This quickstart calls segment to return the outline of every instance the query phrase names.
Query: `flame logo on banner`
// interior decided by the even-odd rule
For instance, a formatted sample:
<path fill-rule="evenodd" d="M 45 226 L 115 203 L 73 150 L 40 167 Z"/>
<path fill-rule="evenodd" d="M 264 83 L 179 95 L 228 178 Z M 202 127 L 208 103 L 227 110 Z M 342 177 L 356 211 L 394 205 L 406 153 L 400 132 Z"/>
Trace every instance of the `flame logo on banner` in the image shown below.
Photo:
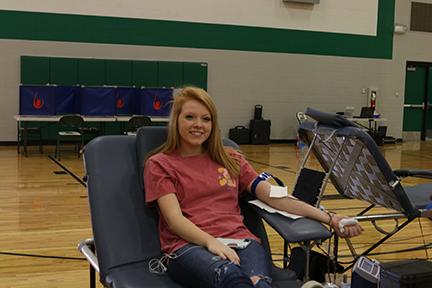
<path fill-rule="evenodd" d="M 117 99 L 116 107 L 119 109 L 123 108 L 125 103 L 124 98 L 119 98 L 121 99 Z"/>
<path fill-rule="evenodd" d="M 153 109 L 156 110 L 160 110 L 162 108 L 162 104 L 161 100 L 159 100 L 157 96 L 155 96 L 153 102 Z"/>
<path fill-rule="evenodd" d="M 36 109 L 40 109 L 44 106 L 44 102 L 42 98 L 38 97 L 38 93 L 35 93 L 33 100 L 33 107 Z"/>

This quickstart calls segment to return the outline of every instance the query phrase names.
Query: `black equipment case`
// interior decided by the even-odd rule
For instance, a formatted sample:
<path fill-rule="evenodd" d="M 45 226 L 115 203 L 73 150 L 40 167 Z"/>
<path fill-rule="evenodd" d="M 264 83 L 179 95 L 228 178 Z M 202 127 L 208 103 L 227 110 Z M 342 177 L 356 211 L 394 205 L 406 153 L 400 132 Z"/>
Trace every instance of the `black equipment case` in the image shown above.
<path fill-rule="evenodd" d="M 229 129 L 229 138 L 238 144 L 249 144 L 250 142 L 250 130 L 244 126 L 243 126 L 240 125 L 233 128 Z"/>
<path fill-rule="evenodd" d="M 269 144 L 270 142 L 270 131 L 271 121 L 269 120 L 250 120 L 250 129 L 251 131 L 250 140 L 252 144 Z"/>
<path fill-rule="evenodd" d="M 381 263 L 380 278 L 380 283 L 379 287 L 386 288 L 393 288 L 432 287 L 432 263 L 426 260 L 420 259 L 412 259 L 410 260 L 405 260 L 393 262 L 385 263 Z"/>

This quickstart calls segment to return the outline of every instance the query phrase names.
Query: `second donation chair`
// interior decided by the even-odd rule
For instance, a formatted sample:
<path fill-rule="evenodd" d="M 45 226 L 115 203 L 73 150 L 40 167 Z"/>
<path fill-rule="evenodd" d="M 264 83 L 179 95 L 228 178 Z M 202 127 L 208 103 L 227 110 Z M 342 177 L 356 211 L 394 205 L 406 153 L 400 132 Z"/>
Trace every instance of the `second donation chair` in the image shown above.
<path fill-rule="evenodd" d="M 373 139 L 365 130 L 339 115 L 323 112 L 308 108 L 305 114 L 316 121 L 307 121 L 300 124 L 299 135 L 310 146 L 308 154 L 313 153 L 325 172 L 318 202 L 322 198 L 327 181 L 330 180 L 336 189 L 343 197 L 361 200 L 367 203 L 368 207 L 353 217 L 360 221 L 370 221 L 378 232 L 383 234 L 382 238 L 360 253 L 356 252 L 354 248 L 347 239 L 350 250 L 353 255 L 354 261 L 361 256 L 369 253 L 398 232 L 415 219 L 419 217 L 429 217 L 431 212 L 426 207 L 432 202 L 432 183 L 425 183 L 409 186 L 401 185 L 404 177 L 415 177 L 432 179 L 432 171 L 403 169 L 392 170 Z M 390 219 L 394 220 L 394 228 L 385 230 L 376 221 Z M 381 207 L 389 209 L 387 213 L 374 213 L 373 207 Z M 401 224 L 398 219 L 405 219 Z M 344 269 L 349 269 L 352 265 Z"/>

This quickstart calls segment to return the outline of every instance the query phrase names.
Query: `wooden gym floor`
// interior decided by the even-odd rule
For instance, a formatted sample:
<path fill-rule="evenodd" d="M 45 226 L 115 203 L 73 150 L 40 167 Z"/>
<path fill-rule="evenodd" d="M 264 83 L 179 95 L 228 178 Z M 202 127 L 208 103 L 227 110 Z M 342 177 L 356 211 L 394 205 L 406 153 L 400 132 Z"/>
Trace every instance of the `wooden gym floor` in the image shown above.
<path fill-rule="evenodd" d="M 89 277 L 87 262 L 82 260 L 76 248 L 78 241 L 92 236 L 86 190 L 79 181 L 83 175 L 82 158 L 77 158 L 75 152 L 63 153 L 60 165 L 52 158 L 54 147 L 44 147 L 45 154 L 39 154 L 36 147 L 30 147 L 28 158 L 17 154 L 14 146 L 0 146 L 0 287 L 88 287 Z M 273 173 L 279 177 L 292 189 L 299 160 L 299 153 L 293 144 L 272 144 L 270 145 L 245 145 L 241 147 L 246 156 L 258 172 L 265 171 Z M 376 251 L 384 254 L 372 257 L 382 261 L 410 258 L 431 258 L 432 250 L 424 249 L 408 252 L 394 252 L 394 251 L 423 245 L 432 242 L 432 220 L 415 220 L 386 243 L 380 246 Z M 432 169 L 432 142 L 412 142 L 400 144 L 387 144 L 382 149 L 386 158 L 394 169 L 402 167 L 411 168 Z M 327 209 L 348 215 L 353 215 L 368 205 L 355 200 L 326 200 L 322 203 Z M 363 235 L 353 239 L 354 247 L 360 252 L 380 236 L 369 223 L 363 223 L 365 230 Z M 280 259 L 282 251 L 282 240 L 269 228 L 272 249 L 275 259 Z M 341 243 L 340 252 L 342 261 L 349 261 L 348 250 L 345 244 Z M 381 225 L 390 230 L 393 223 L 387 221 Z M 417 183 L 421 180 L 410 179 L 403 182 L 407 184 Z M 326 194 L 335 194 L 334 188 L 329 185 Z"/>

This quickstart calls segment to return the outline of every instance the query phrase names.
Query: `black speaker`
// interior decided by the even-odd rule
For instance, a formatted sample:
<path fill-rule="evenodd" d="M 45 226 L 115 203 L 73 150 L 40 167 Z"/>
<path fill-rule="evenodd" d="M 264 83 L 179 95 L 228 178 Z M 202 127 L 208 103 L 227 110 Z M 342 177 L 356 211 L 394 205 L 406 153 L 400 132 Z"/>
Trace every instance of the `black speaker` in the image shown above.
<path fill-rule="evenodd" d="M 250 121 L 251 144 L 269 144 L 270 142 L 270 131 L 271 121 L 269 120 L 250 120 Z"/>
<path fill-rule="evenodd" d="M 264 119 L 262 117 L 262 112 L 263 106 L 258 104 L 259 105 L 255 105 L 254 112 L 254 120 L 260 120 Z"/>
<path fill-rule="evenodd" d="M 383 139 L 384 138 L 380 136 L 379 133 L 376 132 L 372 130 L 369 130 L 368 133 L 373 139 L 378 146 L 382 146 L 384 144 Z"/>

